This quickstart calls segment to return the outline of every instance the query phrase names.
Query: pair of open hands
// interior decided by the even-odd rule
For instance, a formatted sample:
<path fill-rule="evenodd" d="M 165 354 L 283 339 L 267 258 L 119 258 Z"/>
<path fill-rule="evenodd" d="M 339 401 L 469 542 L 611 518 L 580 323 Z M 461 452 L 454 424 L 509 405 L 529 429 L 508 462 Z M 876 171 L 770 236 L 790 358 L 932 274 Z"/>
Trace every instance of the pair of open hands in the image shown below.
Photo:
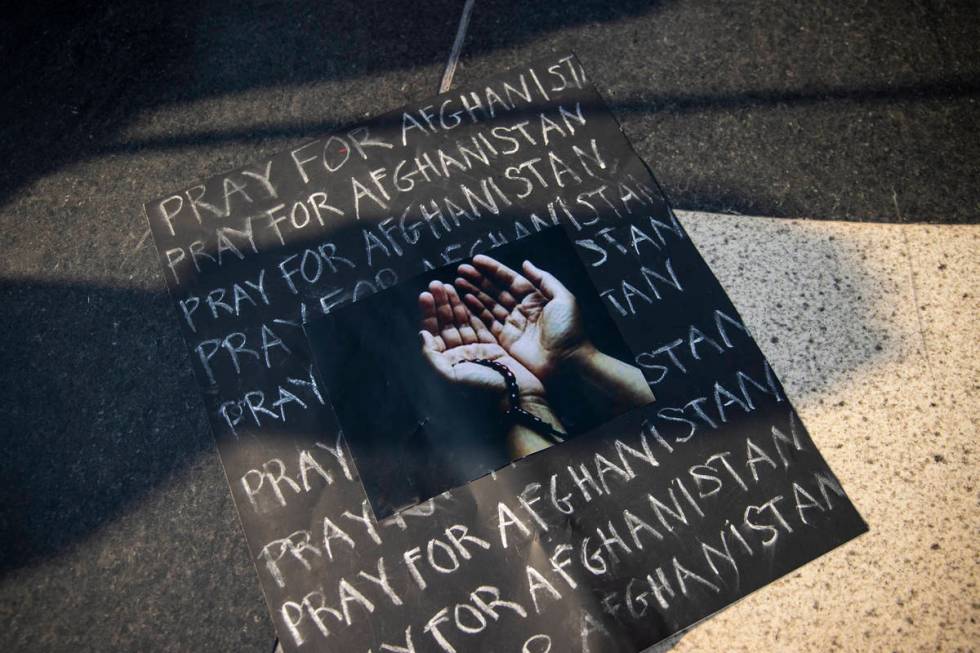
<path fill-rule="evenodd" d="M 467 361 L 485 359 L 502 363 L 514 373 L 522 400 L 544 399 L 546 385 L 565 360 L 591 347 L 583 328 L 577 302 L 569 290 L 552 275 L 527 261 L 523 262 L 521 274 L 489 256 L 478 255 L 468 264 L 459 265 L 457 277 L 452 285 L 434 280 L 418 299 L 421 313 L 423 354 L 436 373 L 449 382 L 486 393 L 493 398 L 503 399 L 507 389 L 503 377 L 493 369 Z"/>

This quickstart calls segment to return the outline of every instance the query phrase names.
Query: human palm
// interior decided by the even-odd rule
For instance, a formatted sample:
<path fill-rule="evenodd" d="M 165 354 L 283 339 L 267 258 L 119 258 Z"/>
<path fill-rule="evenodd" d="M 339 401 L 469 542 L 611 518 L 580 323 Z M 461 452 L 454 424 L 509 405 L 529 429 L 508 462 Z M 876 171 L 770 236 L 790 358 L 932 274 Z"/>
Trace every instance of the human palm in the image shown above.
<path fill-rule="evenodd" d="M 433 280 L 427 292 L 420 293 L 419 302 L 423 328 L 420 332 L 423 345 L 423 355 L 437 374 L 446 381 L 486 394 L 494 399 L 503 400 L 508 389 L 502 375 L 491 368 L 472 362 L 479 359 L 493 361 L 504 365 L 514 374 L 521 397 L 544 396 L 544 388 L 538 378 L 506 351 L 484 323 L 465 306 L 452 286 Z"/>
<path fill-rule="evenodd" d="M 479 254 L 472 263 L 459 266 L 460 277 L 454 283 L 464 292 L 463 300 L 473 315 L 477 316 L 505 351 L 540 379 L 545 380 L 553 373 L 560 362 L 587 343 L 577 303 L 573 295 L 552 275 L 538 268 L 528 261 L 522 265 L 523 275 L 490 257 Z"/>

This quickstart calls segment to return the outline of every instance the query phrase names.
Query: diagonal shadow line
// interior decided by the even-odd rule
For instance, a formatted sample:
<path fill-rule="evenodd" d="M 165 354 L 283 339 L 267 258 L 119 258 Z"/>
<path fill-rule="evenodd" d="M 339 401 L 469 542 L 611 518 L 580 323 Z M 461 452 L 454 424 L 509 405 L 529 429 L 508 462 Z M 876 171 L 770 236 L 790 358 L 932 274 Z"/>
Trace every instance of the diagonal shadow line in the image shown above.
<path fill-rule="evenodd" d="M 827 88 L 807 90 L 762 90 L 731 94 L 643 95 L 607 102 L 616 115 L 665 113 L 682 114 L 737 109 L 764 109 L 785 106 L 808 106 L 827 103 L 862 104 L 900 101 L 923 102 L 932 100 L 980 96 L 980 77 L 963 77 L 924 83 L 868 88 Z M 192 146 L 210 145 L 271 139 L 308 139 L 319 134 L 325 134 L 363 120 L 359 115 L 343 119 L 319 122 L 307 121 L 222 130 L 207 130 L 175 135 L 142 138 L 118 143 L 110 143 L 94 149 L 90 157 L 112 154 L 130 154 L 147 150 L 169 150 Z"/>

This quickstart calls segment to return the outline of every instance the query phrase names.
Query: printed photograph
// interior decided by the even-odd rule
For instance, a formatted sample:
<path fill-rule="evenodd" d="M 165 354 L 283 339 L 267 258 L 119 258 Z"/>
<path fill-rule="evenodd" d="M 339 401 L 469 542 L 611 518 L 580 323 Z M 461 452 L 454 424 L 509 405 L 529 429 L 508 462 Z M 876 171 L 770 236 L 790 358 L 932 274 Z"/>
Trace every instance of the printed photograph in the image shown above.
<path fill-rule="evenodd" d="M 561 228 L 552 228 L 461 262 L 431 271 L 310 322 L 306 327 L 317 368 L 377 518 L 381 519 L 592 429 L 621 413 L 653 402 L 653 394 L 570 242 Z"/>

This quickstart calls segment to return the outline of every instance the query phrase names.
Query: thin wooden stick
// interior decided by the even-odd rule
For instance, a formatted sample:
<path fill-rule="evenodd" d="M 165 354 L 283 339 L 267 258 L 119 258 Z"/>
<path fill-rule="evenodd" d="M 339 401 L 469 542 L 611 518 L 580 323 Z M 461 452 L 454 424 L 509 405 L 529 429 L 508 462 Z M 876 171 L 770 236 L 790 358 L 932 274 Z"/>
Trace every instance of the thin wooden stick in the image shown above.
<path fill-rule="evenodd" d="M 475 0 L 466 0 L 463 9 L 454 43 L 451 52 L 439 89 L 440 93 L 446 93 L 450 88 L 452 81 L 458 62 L 470 18 Z"/>

